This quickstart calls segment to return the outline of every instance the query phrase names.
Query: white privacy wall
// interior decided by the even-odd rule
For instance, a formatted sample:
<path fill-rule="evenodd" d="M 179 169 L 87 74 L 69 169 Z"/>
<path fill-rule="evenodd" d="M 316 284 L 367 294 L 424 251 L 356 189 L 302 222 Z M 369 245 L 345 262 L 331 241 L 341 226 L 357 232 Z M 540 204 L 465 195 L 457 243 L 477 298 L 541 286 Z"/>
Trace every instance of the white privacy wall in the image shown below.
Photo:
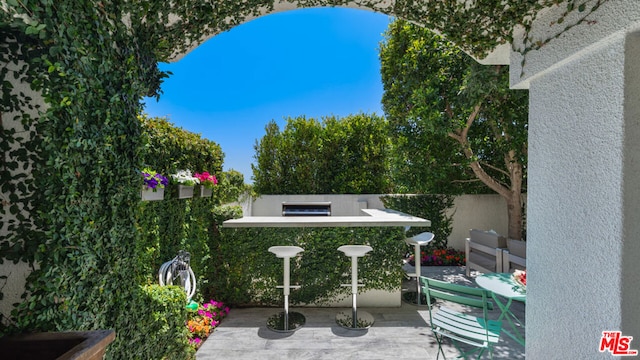
<path fill-rule="evenodd" d="M 0 315 L 9 318 L 14 304 L 22 301 L 21 296 L 24 291 L 27 277 L 32 270 L 26 262 L 13 263 L 7 259 L 0 261 L 0 286 L 3 296 L 0 300 Z M 18 140 L 11 145 L 10 152 L 1 154 L 0 164 L 6 161 L 14 161 L 8 154 L 12 151 L 19 149 L 23 141 L 30 139 L 30 129 L 25 130 L 20 120 L 22 114 L 15 112 L 0 112 L 0 125 L 4 131 L 15 131 L 15 138 L 25 140 Z M 3 210 L 0 214 L 0 239 L 4 239 L 11 233 L 11 223 L 14 227 L 20 222 L 19 218 L 10 212 L 11 202 L 11 194 L 21 198 L 27 195 L 18 191 L 14 194 L 0 192 L 0 200 Z M 30 84 L 10 76 L 4 80 L 10 82 L 12 86 L 12 93 L 17 94 L 22 93 L 33 99 L 31 104 L 39 107 L 43 112 L 46 106 L 42 95 L 30 89 Z M 18 182 L 22 181 L 20 176 L 31 177 L 31 164 L 20 164 L 15 170 L 11 170 Z M 14 70 L 25 65 L 21 62 L 17 64 L 4 62 L 1 66 Z M 25 110 L 33 117 L 38 117 L 38 109 Z M 21 207 L 21 215 L 26 218 L 30 217 L 29 212 Z M 6 38 L 1 41 L 8 41 Z"/>
<path fill-rule="evenodd" d="M 569 32 L 550 47 L 539 52 L 532 59 L 534 72 L 526 75 L 530 93 L 528 184 L 527 265 L 529 275 L 526 320 L 526 357 L 532 359 L 578 359 L 611 358 L 611 352 L 598 352 L 602 331 L 613 330 L 634 337 L 630 348 L 640 349 L 640 279 L 637 260 L 640 256 L 640 221 L 638 208 L 640 203 L 640 37 L 634 31 L 638 26 L 632 22 L 625 23 L 626 30 L 613 32 L 599 39 L 591 39 L 600 20 L 606 29 L 614 14 L 622 24 L 631 17 L 637 21 L 640 1 L 611 1 L 598 12 L 598 19 L 593 27 Z M 573 53 L 576 44 L 589 45 Z M 512 85 L 522 87 L 523 83 L 514 84 L 514 73 L 512 68 Z"/>

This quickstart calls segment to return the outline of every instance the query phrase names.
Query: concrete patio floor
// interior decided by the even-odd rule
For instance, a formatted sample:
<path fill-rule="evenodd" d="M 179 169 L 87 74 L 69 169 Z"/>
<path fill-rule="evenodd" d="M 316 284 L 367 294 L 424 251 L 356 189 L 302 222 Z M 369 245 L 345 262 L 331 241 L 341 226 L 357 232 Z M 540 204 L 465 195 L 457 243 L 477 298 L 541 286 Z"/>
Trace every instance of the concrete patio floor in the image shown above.
<path fill-rule="evenodd" d="M 403 302 L 401 307 L 389 308 L 361 308 L 374 316 L 375 324 L 367 330 L 348 330 L 336 325 L 335 316 L 342 308 L 319 308 L 291 307 L 291 311 L 301 312 L 306 318 L 306 325 L 291 334 L 274 332 L 266 328 L 266 318 L 282 310 L 277 308 L 251 308 L 233 309 L 216 330 L 205 342 L 195 355 L 198 360 L 221 359 L 255 360 L 274 359 L 371 359 L 437 359 L 437 343 L 428 325 L 429 313 L 425 306 L 420 307 Z M 467 278 L 464 274 L 464 267 L 423 267 L 422 272 L 424 276 L 476 287 L 474 278 L 477 273 L 472 272 L 471 277 Z M 504 334 L 494 350 L 494 359 L 525 359 L 524 348 Z M 525 304 L 514 301 L 511 309 L 524 324 Z M 447 358 L 454 358 L 459 354 L 451 343 L 447 340 L 445 352 Z M 491 312 L 494 318 L 500 316 L 497 308 Z M 482 358 L 490 358 L 487 354 Z"/>

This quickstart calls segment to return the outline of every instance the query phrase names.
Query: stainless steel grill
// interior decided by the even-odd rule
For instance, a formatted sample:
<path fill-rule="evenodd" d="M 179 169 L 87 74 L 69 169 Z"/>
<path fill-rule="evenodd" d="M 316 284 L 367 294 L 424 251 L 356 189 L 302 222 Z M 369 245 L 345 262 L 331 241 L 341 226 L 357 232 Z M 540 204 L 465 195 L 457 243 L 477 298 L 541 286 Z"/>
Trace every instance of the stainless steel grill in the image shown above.
<path fill-rule="evenodd" d="M 282 216 L 331 216 L 331 202 L 282 202 Z"/>

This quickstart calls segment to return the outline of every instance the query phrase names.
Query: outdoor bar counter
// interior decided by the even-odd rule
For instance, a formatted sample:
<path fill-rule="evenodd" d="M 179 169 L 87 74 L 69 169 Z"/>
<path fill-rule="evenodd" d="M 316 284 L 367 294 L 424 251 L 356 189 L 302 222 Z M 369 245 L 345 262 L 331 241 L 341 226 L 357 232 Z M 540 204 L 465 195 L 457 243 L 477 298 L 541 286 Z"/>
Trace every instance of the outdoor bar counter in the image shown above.
<path fill-rule="evenodd" d="M 335 264 L 329 267 L 334 268 L 350 261 L 337 250 L 339 245 L 360 244 L 355 242 L 346 235 L 342 243 L 332 243 L 332 248 L 326 248 L 325 244 L 301 235 L 294 230 L 304 231 L 308 229 L 317 236 L 323 232 L 316 233 L 313 229 L 324 228 L 389 228 L 394 227 L 405 230 L 410 227 L 429 227 L 432 221 L 390 209 L 360 209 L 362 216 L 251 216 L 223 221 L 223 227 L 229 230 L 260 230 L 260 228 L 282 228 L 283 241 L 259 245 L 259 246 L 292 245 L 304 248 L 301 262 L 309 261 L 317 256 Z M 381 234 L 370 238 L 362 237 L 362 233 L 358 233 L 359 241 L 364 241 L 374 249 L 362 261 L 379 261 L 379 266 L 369 266 L 369 275 L 364 271 L 360 276 L 365 283 L 372 280 L 386 282 L 388 276 L 398 276 L 398 283 L 393 289 L 370 288 L 364 289 L 358 300 L 358 304 L 367 307 L 398 307 L 401 303 L 401 277 L 397 271 L 402 271 L 400 259 L 393 260 L 400 255 L 399 250 L 403 243 L 401 235 L 396 242 L 387 242 Z M 351 306 L 349 298 L 339 297 L 327 302 L 322 302 L 322 306 L 345 307 Z M 308 285 L 314 283 L 323 270 L 312 272 L 300 279 L 304 289 L 310 289 Z M 246 246 L 248 252 L 254 252 L 256 243 L 250 241 L 246 243 L 237 240 L 236 246 Z M 325 283 L 335 283 L 335 288 L 340 288 L 344 280 L 330 274 L 332 278 Z M 258 232 L 254 234 L 241 233 L 248 238 L 263 236 Z M 254 283 L 256 278 L 261 278 L 260 274 L 252 272 L 252 279 L 249 286 Z M 243 269 L 254 266 L 264 269 L 264 265 L 250 265 L 244 264 Z M 249 257 L 250 261 L 264 261 L 259 257 Z M 313 301 L 305 304 L 309 306 L 321 306 Z M 249 292 L 259 292 L 264 290 L 253 289 Z M 311 260 L 311 266 L 319 266 Z M 327 255 L 335 252 L 335 257 Z M 297 275 L 295 269 L 291 275 Z M 375 279 L 367 278 L 374 275 Z M 261 251 L 267 254 L 266 249 Z"/>
<path fill-rule="evenodd" d="M 431 221 L 390 209 L 360 209 L 367 215 L 359 216 L 253 216 L 236 219 L 227 220 L 223 222 L 223 227 L 236 228 L 261 227 L 391 227 L 395 226 L 404 227 L 414 226 L 419 227 L 427 227 L 431 225 Z"/>

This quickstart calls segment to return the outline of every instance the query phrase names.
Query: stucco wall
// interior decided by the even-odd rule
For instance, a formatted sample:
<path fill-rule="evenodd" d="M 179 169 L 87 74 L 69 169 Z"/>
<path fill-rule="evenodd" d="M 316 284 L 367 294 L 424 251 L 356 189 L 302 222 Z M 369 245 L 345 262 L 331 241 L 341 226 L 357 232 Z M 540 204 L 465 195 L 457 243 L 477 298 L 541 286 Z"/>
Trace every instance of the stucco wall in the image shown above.
<path fill-rule="evenodd" d="M 636 0 L 607 0 L 580 25 L 573 28 L 569 31 L 564 31 L 568 24 L 573 24 L 587 12 L 571 11 L 563 22 L 559 23 L 557 21 L 566 10 L 566 2 L 562 2 L 557 6 L 541 11 L 533 25 L 530 34 L 530 41 L 534 42 L 554 38 L 538 50 L 527 52 L 524 69 L 522 65 L 523 56 L 517 52 L 512 52 L 510 70 L 511 86 L 515 88 L 528 88 L 529 82 L 537 76 L 544 74 L 550 69 L 563 66 L 574 57 L 580 57 L 587 53 L 592 51 L 592 47 L 601 46 L 596 44 L 601 41 L 607 42 L 607 38 L 621 29 L 634 27 L 640 17 L 640 3 Z M 522 27 L 514 30 L 514 47 L 523 48 L 521 41 L 524 33 Z M 579 1 L 578 5 L 585 2 L 588 10 L 597 2 L 595 0 Z M 560 33 L 559 37 L 553 38 Z"/>
<path fill-rule="evenodd" d="M 638 38 L 621 31 L 611 35 L 539 74 L 530 81 L 528 238 L 527 265 L 529 277 L 527 292 L 527 357 L 533 359 L 580 359 L 611 358 L 611 352 L 598 352 L 602 331 L 622 330 L 623 335 L 640 339 L 640 289 L 637 269 L 638 247 L 638 185 L 640 178 L 638 167 L 638 136 L 640 124 L 638 118 L 640 83 L 637 75 L 640 71 Z M 582 42 L 587 33 L 570 33 L 571 41 Z M 640 347 L 639 339 L 630 345 L 635 349 Z M 557 334 L 576 334 L 569 338 Z"/>
<path fill-rule="evenodd" d="M 449 213 L 453 215 L 453 228 L 448 240 L 449 246 L 463 251 L 465 247 L 464 241 L 469 235 L 469 230 L 473 228 L 484 230 L 494 230 L 498 233 L 506 236 L 508 233 L 508 212 L 506 202 L 498 195 L 464 195 L 455 197 L 454 206 Z"/>

